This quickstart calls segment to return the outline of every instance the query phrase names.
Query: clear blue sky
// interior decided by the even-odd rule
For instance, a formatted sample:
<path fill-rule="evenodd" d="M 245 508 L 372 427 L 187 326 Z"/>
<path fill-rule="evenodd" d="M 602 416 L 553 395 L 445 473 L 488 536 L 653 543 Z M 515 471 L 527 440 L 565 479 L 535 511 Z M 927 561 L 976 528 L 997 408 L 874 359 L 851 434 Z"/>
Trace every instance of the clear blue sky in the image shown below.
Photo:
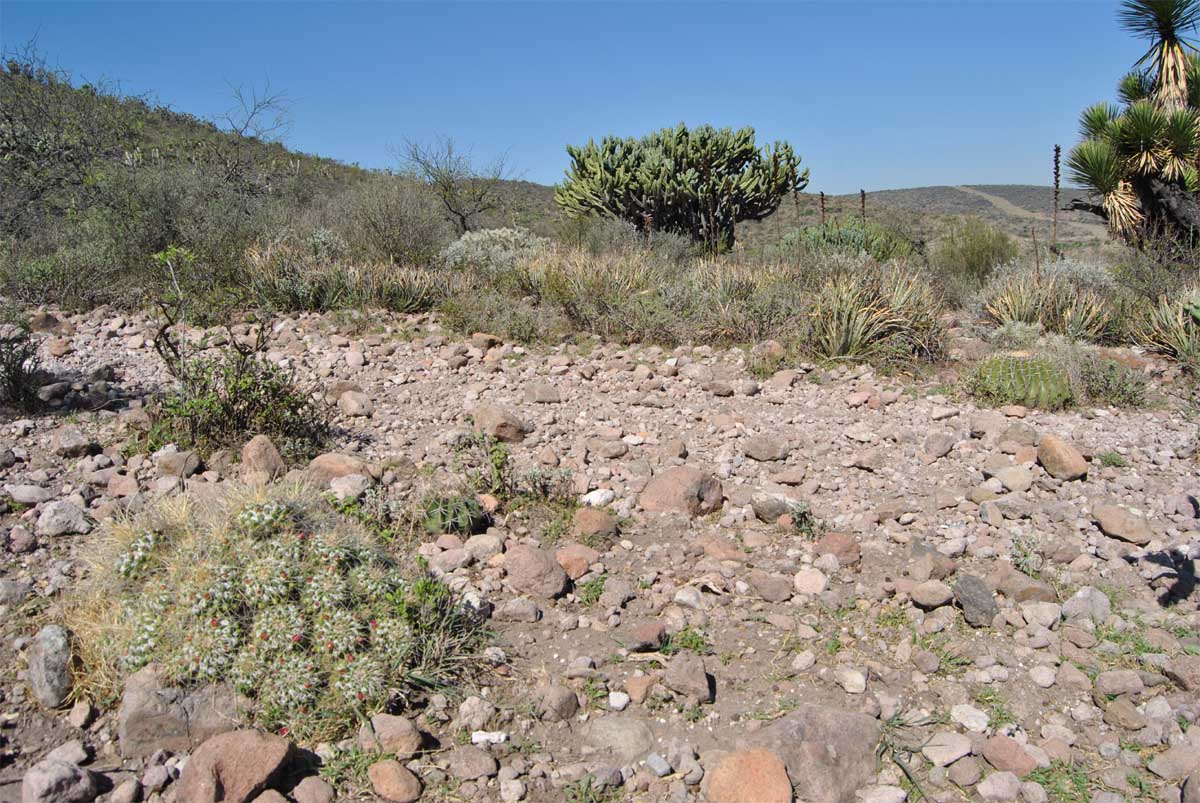
<path fill-rule="evenodd" d="M 525 179 L 554 184 L 567 166 L 564 145 L 607 134 L 636 135 L 679 122 L 755 127 L 761 140 L 788 139 L 813 173 L 810 189 L 837 192 L 958 183 L 1049 183 L 1051 146 L 1075 142 L 1077 113 L 1087 104 L 1112 97 L 1116 80 L 1146 49 L 1117 27 L 1114 2 L 1008 1 L 723 3 L 439 3 L 27 2 L 0 0 L 0 38 L 8 48 L 33 39 L 53 62 L 87 79 L 116 78 L 128 92 L 149 92 L 171 107 L 206 117 L 227 108 L 229 83 L 270 83 L 292 95 L 294 126 L 285 141 L 294 148 L 378 168 L 392 164 L 391 145 L 445 133 L 485 157 L 504 151 Z"/>

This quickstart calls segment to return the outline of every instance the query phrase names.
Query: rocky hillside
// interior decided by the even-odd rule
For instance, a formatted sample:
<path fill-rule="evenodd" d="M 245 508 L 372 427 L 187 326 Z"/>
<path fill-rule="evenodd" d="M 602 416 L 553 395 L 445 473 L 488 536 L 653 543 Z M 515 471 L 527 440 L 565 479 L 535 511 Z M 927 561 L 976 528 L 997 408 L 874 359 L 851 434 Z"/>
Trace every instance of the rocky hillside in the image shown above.
<path fill-rule="evenodd" d="M 428 317 L 300 316 L 278 322 L 269 354 L 337 405 L 335 452 L 290 470 L 279 482 L 310 482 L 348 506 L 404 496 L 431 474 L 454 471 L 454 443 L 473 428 L 506 443 L 518 468 L 564 473 L 574 513 L 560 527 L 536 522 L 516 508 L 498 513 L 484 533 L 420 537 L 414 548 L 457 595 L 488 616 L 495 635 L 469 688 L 433 689 L 401 711 L 372 717 L 354 739 L 293 745 L 286 736 L 239 729 L 239 701 L 226 686 L 169 688 L 151 668 L 137 672 L 108 700 L 72 693 L 72 636 L 62 628 L 61 600 L 100 567 L 82 560 L 114 516 L 284 473 L 276 449 L 259 441 L 235 455 L 198 456 L 169 447 L 149 455 L 123 448 L 142 422 L 144 397 L 168 379 L 151 349 L 152 320 L 97 311 L 79 316 L 38 315 L 42 354 L 57 380 L 41 389 L 47 413 L 0 423 L 0 666 L 0 801 L 327 801 L 336 799 L 720 803 L 889 803 L 903 801 L 1200 801 L 1200 596 L 1193 587 L 1200 546 L 1197 425 L 1173 397 L 1159 365 L 1159 405 L 1143 411 L 979 409 L 945 385 L 882 376 L 865 367 L 799 367 L 756 376 L 742 350 L 623 348 L 599 343 L 531 352 L 486 335 L 453 340 Z M 959 334 L 954 354 L 966 355 L 979 345 Z"/>

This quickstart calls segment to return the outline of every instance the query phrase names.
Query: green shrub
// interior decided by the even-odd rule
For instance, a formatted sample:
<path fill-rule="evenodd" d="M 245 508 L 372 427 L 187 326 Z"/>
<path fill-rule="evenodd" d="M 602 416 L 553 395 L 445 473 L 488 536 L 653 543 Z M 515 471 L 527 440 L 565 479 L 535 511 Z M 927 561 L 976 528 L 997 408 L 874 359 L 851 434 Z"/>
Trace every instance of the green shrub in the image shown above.
<path fill-rule="evenodd" d="M 246 355 L 227 350 L 221 355 L 191 359 L 177 376 L 178 384 L 151 407 L 152 425 L 146 447 L 153 450 L 167 443 L 176 443 L 206 455 L 218 449 L 237 449 L 255 434 L 268 435 L 288 458 L 297 459 L 314 456 L 328 441 L 330 430 L 327 410 L 308 393 L 296 387 L 292 375 L 258 355 Z"/>
<path fill-rule="evenodd" d="M 467 335 L 479 332 L 487 332 L 510 342 L 529 344 L 566 335 L 570 326 L 552 311 L 524 299 L 514 299 L 495 290 L 470 286 L 453 290 L 439 306 L 439 319 L 451 331 Z"/>
<path fill-rule="evenodd" d="M 1047 410 L 1061 409 L 1074 403 L 1076 396 L 1069 374 L 1054 361 L 1043 357 L 1012 354 L 998 354 L 985 359 L 974 369 L 967 382 L 969 391 L 977 400 L 990 405 L 1021 405 Z"/>
<path fill-rule="evenodd" d="M 779 245 L 785 254 L 803 250 L 819 254 L 825 253 L 864 254 L 881 263 L 914 257 L 918 252 L 917 245 L 897 230 L 869 221 L 865 224 L 859 221 L 834 221 L 796 230 L 786 235 Z"/>
<path fill-rule="evenodd" d="M 476 271 L 490 275 L 506 273 L 521 263 L 529 260 L 549 247 L 550 242 L 523 229 L 513 228 L 502 228 L 467 232 L 444 249 L 439 259 L 446 268 L 457 271 Z"/>
<path fill-rule="evenodd" d="M 997 267 L 1016 258 L 1018 251 L 1017 244 L 1005 233 L 988 225 L 978 218 L 969 217 L 956 222 L 935 245 L 930 254 L 931 268 L 950 285 L 969 291 L 983 286 Z"/>
<path fill-rule="evenodd" d="M 340 244 L 336 239 L 325 239 L 327 230 L 315 230 L 306 243 L 298 246 L 280 242 L 248 249 L 244 282 L 254 299 L 264 306 L 283 311 L 329 311 L 354 307 L 378 307 L 396 312 L 409 313 L 430 311 L 448 295 L 451 288 L 446 277 L 430 270 L 381 262 L 351 262 L 339 260 Z M 318 241 L 313 241 L 314 234 L 322 238 Z"/>
<path fill-rule="evenodd" d="M 405 177 L 391 176 L 377 176 L 356 183 L 334 196 L 312 213 L 325 229 L 334 231 L 351 246 L 347 254 L 368 262 L 379 261 L 408 265 L 430 265 L 452 237 L 452 231 L 445 220 L 437 198 L 421 183 Z"/>
<path fill-rule="evenodd" d="M 32 339 L 27 323 L 15 315 L 0 315 L 0 405 L 8 405 L 20 409 L 32 409 L 38 404 L 38 376 L 39 362 L 37 345 Z"/>
<path fill-rule="evenodd" d="M 1095 355 L 1085 355 L 1076 368 L 1083 393 L 1091 402 L 1119 407 L 1137 408 L 1142 406 L 1146 403 L 1147 382 L 1143 374 L 1130 368 L 1122 363 Z"/>
<path fill-rule="evenodd" d="M 102 700 L 118 694 L 122 678 L 151 662 L 162 668 L 171 682 L 184 686 L 227 681 L 252 698 L 255 723 L 305 739 L 333 740 L 352 733 L 364 716 L 398 707 L 427 688 L 466 677 L 486 636 L 483 622 L 438 581 L 403 568 L 369 532 L 332 509 L 306 486 L 277 486 L 267 490 L 234 488 L 200 503 L 185 495 L 161 503 L 139 517 L 106 525 L 89 558 L 93 570 L 65 602 L 65 623 L 75 637 L 81 662 L 76 678 L 80 693 Z"/>

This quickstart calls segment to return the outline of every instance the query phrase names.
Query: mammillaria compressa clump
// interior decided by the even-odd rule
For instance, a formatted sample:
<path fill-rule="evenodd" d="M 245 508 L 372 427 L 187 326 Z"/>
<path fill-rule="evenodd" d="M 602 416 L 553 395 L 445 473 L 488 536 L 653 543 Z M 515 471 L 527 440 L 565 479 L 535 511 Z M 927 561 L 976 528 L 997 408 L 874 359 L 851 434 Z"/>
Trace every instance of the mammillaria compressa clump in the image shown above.
<path fill-rule="evenodd" d="M 272 490 L 236 490 L 200 503 L 185 495 L 165 502 L 140 516 L 108 527 L 87 582 L 70 598 L 66 622 L 78 638 L 84 668 L 79 682 L 103 687 L 153 661 L 179 686 L 226 681 L 254 700 L 259 723 L 296 734 L 329 735 L 351 727 L 356 716 L 397 706 L 416 688 L 470 665 L 461 659 L 479 645 L 483 631 L 477 615 L 457 603 L 443 584 L 423 575 L 421 568 L 396 562 L 383 543 L 314 494 L 298 487 Z M 433 630 L 450 649 L 430 650 L 428 642 Z"/>

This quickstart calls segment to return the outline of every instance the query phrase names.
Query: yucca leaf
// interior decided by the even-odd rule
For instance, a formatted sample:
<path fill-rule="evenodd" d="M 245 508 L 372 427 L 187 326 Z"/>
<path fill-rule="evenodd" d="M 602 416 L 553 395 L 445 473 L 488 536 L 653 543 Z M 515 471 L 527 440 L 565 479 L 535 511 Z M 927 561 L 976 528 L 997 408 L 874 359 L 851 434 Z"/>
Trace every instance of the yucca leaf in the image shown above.
<path fill-rule="evenodd" d="M 1102 102 L 1086 108 L 1081 115 L 1080 124 L 1081 138 L 1086 140 L 1103 138 L 1109 135 L 1111 127 L 1120 114 L 1119 108 L 1112 104 Z"/>
<path fill-rule="evenodd" d="M 1154 94 L 1154 79 L 1146 70 L 1136 70 L 1124 76 L 1118 86 L 1118 96 L 1124 104 L 1129 105 L 1152 98 Z"/>

